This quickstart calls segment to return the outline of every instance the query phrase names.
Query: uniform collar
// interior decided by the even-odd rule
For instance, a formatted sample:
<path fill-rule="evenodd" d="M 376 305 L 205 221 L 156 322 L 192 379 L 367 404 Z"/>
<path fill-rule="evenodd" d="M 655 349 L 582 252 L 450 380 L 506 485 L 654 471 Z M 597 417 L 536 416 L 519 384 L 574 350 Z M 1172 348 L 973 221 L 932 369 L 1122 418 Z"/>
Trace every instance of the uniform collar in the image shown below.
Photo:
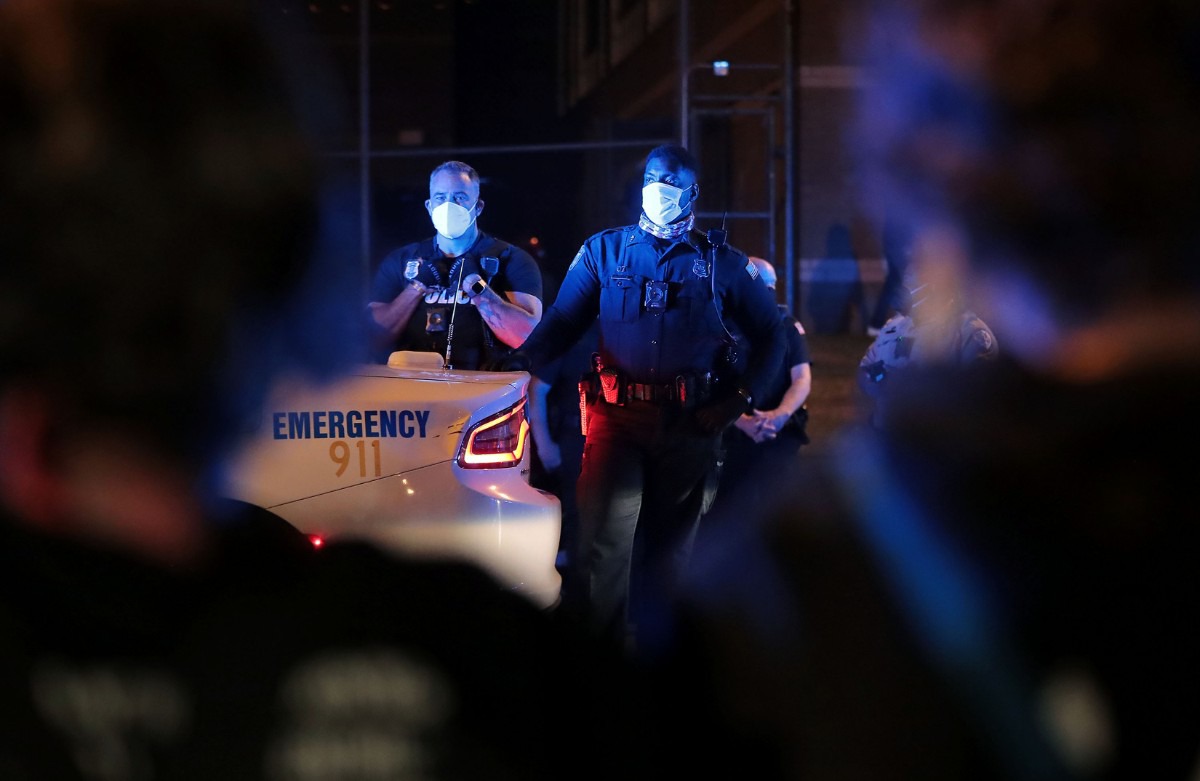
<path fill-rule="evenodd" d="M 490 237 L 481 229 L 477 231 L 476 240 L 465 250 L 460 255 L 452 256 L 447 256 L 443 254 L 437 244 L 437 233 L 427 239 L 421 250 L 425 256 L 434 259 L 445 259 L 449 260 L 458 257 L 462 257 L 474 252 L 486 241 L 490 241 Z"/>
<path fill-rule="evenodd" d="M 666 227 L 659 226 L 650 220 L 643 211 L 639 218 L 638 227 L 643 231 L 660 239 L 676 241 L 689 233 L 694 226 L 695 214 L 690 212 L 684 220 Z"/>
<path fill-rule="evenodd" d="M 690 231 L 674 239 L 660 238 L 645 230 L 638 225 L 634 225 L 626 241 L 629 245 L 637 243 L 661 246 L 662 245 L 672 246 L 676 244 L 685 244 L 695 249 L 699 246 L 694 242 L 694 231 Z"/>

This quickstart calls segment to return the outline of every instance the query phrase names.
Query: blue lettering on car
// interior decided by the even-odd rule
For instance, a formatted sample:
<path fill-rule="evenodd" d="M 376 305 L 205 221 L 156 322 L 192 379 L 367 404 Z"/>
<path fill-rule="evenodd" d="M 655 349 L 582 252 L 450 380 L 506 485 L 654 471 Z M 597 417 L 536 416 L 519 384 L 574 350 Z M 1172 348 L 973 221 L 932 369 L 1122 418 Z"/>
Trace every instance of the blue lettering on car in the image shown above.
<path fill-rule="evenodd" d="M 272 439 L 280 440 L 362 438 L 427 438 L 427 422 L 432 410 L 332 410 L 278 411 L 271 413 Z"/>
<path fill-rule="evenodd" d="M 309 413 L 290 412 L 286 413 L 288 417 L 288 432 L 287 436 L 281 438 L 294 439 L 304 439 L 311 438 L 311 422 Z"/>
<path fill-rule="evenodd" d="M 330 438 L 336 438 L 338 439 L 345 438 L 344 419 L 344 412 L 331 409 L 328 413 L 328 426 Z"/>

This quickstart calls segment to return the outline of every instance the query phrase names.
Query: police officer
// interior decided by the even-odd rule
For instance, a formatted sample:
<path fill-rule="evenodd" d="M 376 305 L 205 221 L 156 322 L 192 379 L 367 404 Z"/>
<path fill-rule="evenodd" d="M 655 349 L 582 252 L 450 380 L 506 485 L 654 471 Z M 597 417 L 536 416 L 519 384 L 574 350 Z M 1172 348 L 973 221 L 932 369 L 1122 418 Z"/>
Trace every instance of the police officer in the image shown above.
<path fill-rule="evenodd" d="M 767 391 L 755 404 L 755 409 L 739 417 L 726 432 L 723 439 L 724 457 L 719 473 L 719 489 L 708 518 L 716 524 L 768 506 L 774 496 L 788 486 L 788 474 L 795 468 L 800 447 L 809 442 L 806 430 L 808 412 L 806 404 L 812 388 L 811 360 L 804 327 L 782 305 L 778 308 L 786 326 L 787 345 L 784 360 L 780 363 Z M 763 258 L 751 257 L 750 261 L 758 268 L 761 279 L 769 291 L 775 290 L 777 275 L 774 266 Z"/>
<path fill-rule="evenodd" d="M 637 224 L 601 231 L 586 240 L 571 263 L 554 304 L 521 349 L 535 374 L 579 339 L 599 316 L 599 343 L 592 374 L 581 385 L 586 404 L 586 441 L 578 491 L 580 522 L 577 563 L 563 596 L 566 609 L 579 612 L 597 634 L 629 643 L 636 625 L 639 645 L 655 627 L 651 619 L 686 557 L 702 507 L 705 481 L 714 462 L 722 431 L 749 409 L 782 358 L 784 339 L 775 303 L 744 254 L 725 245 L 719 235 L 711 245 L 693 229 L 698 170 L 694 157 L 682 146 L 664 145 L 651 150 L 644 165 L 642 213 Z M 744 375 L 732 373 L 732 338 L 725 317 L 748 337 L 753 359 Z"/>
<path fill-rule="evenodd" d="M 433 351 L 442 354 L 448 367 L 469 369 L 490 368 L 512 348 L 520 345 L 538 322 L 542 313 L 540 268 L 526 251 L 483 233 L 476 222 L 485 205 L 480 196 L 480 176 L 470 165 L 457 161 L 446 161 L 432 171 L 429 184 L 430 198 L 424 203 L 436 230 L 434 237 L 398 248 L 384 258 L 373 280 L 368 307 L 375 334 L 371 348 L 375 359 L 383 363 L 393 350 Z"/>
<path fill-rule="evenodd" d="M 901 381 L 911 365 L 943 365 L 968 369 L 977 363 L 994 361 L 999 354 L 998 342 L 989 325 L 967 306 L 960 288 L 956 264 L 947 260 L 961 254 L 956 239 L 945 231 L 929 229 L 916 245 L 904 274 L 904 288 L 908 302 L 906 309 L 888 320 L 861 358 L 857 377 L 858 385 L 871 402 L 870 421 L 877 426 L 885 424 L 891 388 Z"/>

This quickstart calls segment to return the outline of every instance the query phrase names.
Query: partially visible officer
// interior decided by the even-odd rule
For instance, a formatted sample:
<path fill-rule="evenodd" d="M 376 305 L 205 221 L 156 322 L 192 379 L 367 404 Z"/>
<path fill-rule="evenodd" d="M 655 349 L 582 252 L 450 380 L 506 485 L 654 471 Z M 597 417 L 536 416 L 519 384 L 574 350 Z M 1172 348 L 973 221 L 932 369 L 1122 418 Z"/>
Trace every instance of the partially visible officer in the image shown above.
<path fill-rule="evenodd" d="M 965 262 L 959 240 L 944 230 L 926 229 L 911 253 L 903 278 L 904 296 L 908 302 L 907 310 L 890 318 L 860 360 L 857 382 L 869 402 L 871 423 L 884 426 L 894 385 L 905 381 L 905 373 L 917 365 L 938 365 L 973 370 L 978 364 L 995 361 L 1000 353 L 997 339 L 989 326 L 969 307 L 958 279 Z"/>
<path fill-rule="evenodd" d="M 376 330 L 371 349 L 377 361 L 384 362 L 393 350 L 433 351 L 442 354 L 448 367 L 467 369 L 491 368 L 529 335 L 542 316 L 542 278 L 535 260 L 524 250 L 480 231 L 477 220 L 486 205 L 480 197 L 480 177 L 476 170 L 465 163 L 451 160 L 433 169 L 429 181 L 430 198 L 424 203 L 436 230 L 434 237 L 397 248 L 383 259 L 372 283 L 368 308 Z"/>
<path fill-rule="evenodd" d="M 774 300 L 743 253 L 725 245 L 721 235 L 711 244 L 694 231 L 693 206 L 699 191 L 697 162 L 685 148 L 666 144 L 650 151 L 644 167 L 643 211 L 637 224 L 601 231 L 586 240 L 571 263 L 553 307 L 521 348 L 535 374 L 575 343 L 599 315 L 599 344 L 593 375 L 580 386 L 586 398 L 586 441 L 578 491 L 580 527 L 575 582 L 565 588 L 564 607 L 579 611 L 596 633 L 629 644 L 625 614 L 640 633 L 652 629 L 651 606 L 660 606 L 685 559 L 701 512 L 706 477 L 714 464 L 722 432 L 766 390 L 784 351 L 783 329 Z M 752 362 L 742 377 L 732 372 L 733 342 L 725 316 L 750 340 Z M 645 591 L 631 599 L 631 574 Z"/>
<path fill-rule="evenodd" d="M 805 331 L 801 323 L 784 307 L 779 306 L 786 325 L 787 347 L 784 361 L 769 393 L 763 396 L 750 413 L 740 416 L 736 423 L 736 429 L 752 441 L 759 443 L 777 439 L 780 434 L 787 432 L 795 437 L 798 445 L 808 443 L 805 427 L 807 415 L 806 402 L 811 392 L 812 384 L 811 361 Z M 769 290 L 775 291 L 777 274 L 772 264 L 763 258 L 751 257 L 750 261 L 758 268 L 761 279 Z"/>
<path fill-rule="evenodd" d="M 787 342 L 784 360 L 779 364 L 768 390 L 748 413 L 741 415 L 725 433 L 723 438 L 724 456 L 719 475 L 719 488 L 709 515 L 714 523 L 768 506 L 770 497 L 783 489 L 788 483 L 786 477 L 795 466 L 800 447 L 809 442 L 806 430 L 808 413 L 806 402 L 812 390 L 812 367 L 805 331 L 799 321 L 780 305 Z M 758 268 L 761 279 L 769 290 L 775 290 L 777 275 L 772 263 L 762 258 L 751 256 L 750 261 Z"/>

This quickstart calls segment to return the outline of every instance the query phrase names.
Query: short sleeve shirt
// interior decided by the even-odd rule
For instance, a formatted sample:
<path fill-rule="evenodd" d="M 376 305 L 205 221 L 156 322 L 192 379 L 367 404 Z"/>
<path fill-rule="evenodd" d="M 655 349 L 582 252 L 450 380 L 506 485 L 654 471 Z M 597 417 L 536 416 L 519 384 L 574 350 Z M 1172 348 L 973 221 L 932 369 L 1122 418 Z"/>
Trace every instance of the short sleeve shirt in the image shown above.
<path fill-rule="evenodd" d="M 541 270 L 526 251 L 481 232 L 475 244 L 461 256 L 448 259 L 437 249 L 434 238 L 406 245 L 388 254 L 381 263 L 372 282 L 369 298 L 375 302 L 390 302 L 414 281 L 425 284 L 426 292 L 397 340 L 374 358 L 383 362 L 392 350 L 432 351 L 445 355 L 450 322 L 454 323 L 452 351 L 455 368 L 477 369 L 509 352 L 509 348 L 493 334 L 461 288 L 461 281 L 473 273 L 480 274 L 497 293 L 518 292 L 542 298 Z"/>

